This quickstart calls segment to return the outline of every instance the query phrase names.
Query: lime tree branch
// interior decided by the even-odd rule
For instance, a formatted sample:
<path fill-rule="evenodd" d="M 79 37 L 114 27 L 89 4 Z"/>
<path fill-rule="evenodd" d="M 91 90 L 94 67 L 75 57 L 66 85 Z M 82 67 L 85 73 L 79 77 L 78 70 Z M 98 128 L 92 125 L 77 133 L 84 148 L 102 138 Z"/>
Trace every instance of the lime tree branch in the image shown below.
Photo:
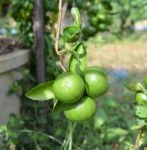
<path fill-rule="evenodd" d="M 62 0 L 59 0 L 58 11 L 59 11 L 58 16 L 58 21 L 56 31 L 55 47 L 55 50 L 59 58 L 59 62 L 60 66 L 64 72 L 65 71 L 67 70 L 65 69 L 63 64 L 62 57 L 61 55 L 63 54 L 59 52 L 59 44 L 60 32 L 61 28 L 62 16 Z"/>

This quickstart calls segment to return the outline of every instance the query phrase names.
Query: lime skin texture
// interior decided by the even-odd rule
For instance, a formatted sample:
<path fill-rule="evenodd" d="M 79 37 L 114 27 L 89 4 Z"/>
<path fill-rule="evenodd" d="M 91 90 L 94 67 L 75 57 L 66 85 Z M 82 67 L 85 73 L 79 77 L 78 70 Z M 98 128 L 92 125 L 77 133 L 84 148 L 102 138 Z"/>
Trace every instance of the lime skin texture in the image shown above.
<path fill-rule="evenodd" d="M 87 94 L 91 97 L 95 97 L 103 95 L 108 89 L 108 80 L 105 74 L 102 69 L 101 69 L 98 67 L 92 66 L 94 67 L 89 67 L 84 70 L 84 78 L 86 89 Z"/>
<path fill-rule="evenodd" d="M 72 104 L 65 108 L 67 109 L 64 110 L 64 114 L 67 119 L 74 122 L 81 122 L 89 119 L 95 114 L 96 110 L 96 104 L 94 100 L 92 98 L 88 97 L 84 96 L 86 97 L 84 97 L 78 102 L 74 104 Z"/>
<path fill-rule="evenodd" d="M 83 95 L 85 88 L 84 82 L 82 78 L 77 74 L 69 72 L 65 72 L 58 76 L 55 80 L 53 84 L 53 91 L 55 95 L 58 99 L 60 101 L 64 103 L 74 103 L 78 101 Z"/>
<path fill-rule="evenodd" d="M 138 104 L 142 105 L 146 105 L 147 107 L 147 97 L 144 93 L 140 92 L 139 92 L 135 94 L 135 102 Z"/>

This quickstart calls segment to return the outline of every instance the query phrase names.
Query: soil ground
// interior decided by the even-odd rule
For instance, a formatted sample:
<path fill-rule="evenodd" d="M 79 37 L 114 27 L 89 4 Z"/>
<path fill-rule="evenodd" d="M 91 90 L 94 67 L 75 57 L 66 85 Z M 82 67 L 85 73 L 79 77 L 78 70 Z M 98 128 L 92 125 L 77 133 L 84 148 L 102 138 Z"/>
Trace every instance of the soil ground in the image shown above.
<path fill-rule="evenodd" d="M 98 47 L 92 44 L 88 46 L 89 53 L 88 56 L 89 54 L 90 65 L 99 65 L 107 68 L 108 67 L 113 69 L 118 68 L 122 68 L 130 70 L 140 70 L 144 71 L 147 67 L 147 58 L 146 60 L 147 54 L 147 42 L 145 41 L 137 40 L 139 41 L 125 41 L 117 43 L 110 43 L 99 46 Z"/>

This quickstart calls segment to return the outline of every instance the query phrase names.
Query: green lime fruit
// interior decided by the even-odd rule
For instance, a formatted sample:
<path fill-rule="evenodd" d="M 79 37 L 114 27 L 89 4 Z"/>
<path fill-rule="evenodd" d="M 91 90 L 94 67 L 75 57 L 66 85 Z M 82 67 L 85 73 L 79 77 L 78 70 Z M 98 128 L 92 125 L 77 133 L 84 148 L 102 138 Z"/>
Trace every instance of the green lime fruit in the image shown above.
<path fill-rule="evenodd" d="M 92 16 L 94 17 L 89 18 L 89 21 L 91 25 L 95 27 L 96 25 L 97 27 L 98 20 L 96 16 Z"/>
<path fill-rule="evenodd" d="M 86 68 L 85 71 L 88 70 L 90 70 L 88 69 L 95 71 L 93 70 L 97 71 L 105 76 L 106 76 L 105 70 L 101 67 L 97 66 L 93 66 Z"/>
<path fill-rule="evenodd" d="M 58 99 L 60 101 L 64 103 L 73 103 L 78 101 L 83 95 L 85 88 L 84 82 L 80 76 L 76 74 L 69 72 L 65 72 L 58 76 L 56 80 L 54 81 L 53 86 L 53 91 L 55 95 Z"/>
<path fill-rule="evenodd" d="M 100 96 L 102 95 L 107 91 L 108 87 L 108 80 L 103 70 L 104 69 L 99 68 L 101 67 L 97 67 L 93 66 L 95 67 L 89 67 L 84 70 L 84 79 L 86 87 L 86 91 L 89 96 L 92 97 Z"/>
<path fill-rule="evenodd" d="M 99 23 L 98 26 L 99 31 L 103 31 L 107 30 L 107 26 L 108 27 L 105 23 Z"/>
<path fill-rule="evenodd" d="M 64 114 L 67 119 L 74 122 L 81 122 L 86 120 L 92 117 L 94 114 L 96 110 L 96 104 L 94 100 L 92 98 L 88 97 L 83 97 L 80 101 L 74 104 L 70 104 L 64 111 Z"/>
<path fill-rule="evenodd" d="M 147 97 L 144 93 L 140 92 L 139 92 L 135 94 L 135 101 L 137 104 L 144 105 L 146 103 L 147 105 Z"/>
<path fill-rule="evenodd" d="M 106 14 L 101 13 L 97 13 L 96 17 L 99 19 L 97 20 L 104 21 L 106 20 Z"/>
<path fill-rule="evenodd" d="M 147 76 L 145 76 L 144 79 L 144 84 L 146 88 L 147 86 Z"/>

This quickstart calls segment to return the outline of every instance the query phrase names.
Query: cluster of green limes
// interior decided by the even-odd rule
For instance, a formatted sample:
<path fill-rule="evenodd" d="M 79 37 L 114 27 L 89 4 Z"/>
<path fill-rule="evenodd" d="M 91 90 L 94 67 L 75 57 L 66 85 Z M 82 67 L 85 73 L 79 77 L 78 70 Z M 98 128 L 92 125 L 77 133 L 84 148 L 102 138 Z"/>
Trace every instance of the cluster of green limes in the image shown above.
<path fill-rule="evenodd" d="M 40 84 L 33 88 L 24 95 L 32 100 L 42 101 L 47 100 L 53 100 L 54 108 L 53 106 L 53 111 L 64 111 L 65 117 L 69 120 L 76 122 L 80 122 L 88 119 L 93 116 L 96 110 L 96 103 L 94 99 L 94 98 L 102 95 L 107 91 L 108 87 L 108 80 L 106 75 L 105 74 L 103 69 L 95 66 L 83 68 L 79 73 L 79 69 L 83 66 L 78 65 L 76 69 L 75 62 L 76 61 L 70 61 L 70 66 L 67 72 L 64 72 L 57 77 L 54 81 L 50 81 Z"/>
<path fill-rule="evenodd" d="M 88 6 L 87 12 L 88 20 L 87 18 L 88 22 L 88 26 L 83 29 L 84 32 L 82 33 L 84 34 L 83 38 L 85 39 L 89 36 L 92 36 L 98 32 L 110 30 L 109 29 L 110 24 L 112 24 L 112 15 L 109 13 L 112 9 L 112 7 L 110 3 L 108 2 L 102 1 L 100 0 L 99 2 L 95 1 L 91 2 L 91 3 L 90 7 L 88 4 L 87 8 Z"/>
<path fill-rule="evenodd" d="M 135 115 L 140 119 L 147 119 L 147 76 L 145 76 L 144 79 L 144 85 L 145 85 L 144 87 L 141 83 L 135 82 L 137 83 L 128 84 L 128 89 L 135 92 L 134 100 L 135 108 Z"/>
<path fill-rule="evenodd" d="M 54 111 L 56 110 L 60 110 L 64 111 L 65 117 L 69 120 L 77 122 L 83 121 L 89 119 L 95 113 L 96 109 L 96 104 L 93 98 L 99 96 L 103 95 L 107 90 L 108 88 L 108 80 L 102 68 L 93 66 L 91 67 L 87 67 L 87 52 L 85 47 L 83 43 L 80 39 L 82 30 L 81 19 L 80 14 L 78 8 L 72 8 L 71 12 L 74 18 L 74 24 L 69 26 L 65 27 L 62 34 L 62 39 L 63 37 L 65 47 L 65 51 L 70 53 L 71 55 L 69 62 L 69 64 L 68 71 L 63 73 L 57 77 L 54 81 L 44 83 L 35 87 L 25 94 L 27 97 L 33 100 L 39 100 L 39 101 L 52 99 L 54 104 Z"/>
<path fill-rule="evenodd" d="M 55 80 L 53 84 L 53 89 L 54 93 L 58 100 L 58 101 L 62 103 L 62 105 L 64 112 L 66 118 L 72 121 L 83 121 L 88 119 L 95 113 L 96 109 L 96 104 L 93 98 L 97 96 L 101 96 L 102 95 L 107 91 L 108 87 L 108 81 L 106 76 L 102 69 L 98 67 L 89 67 L 85 69 L 84 68 L 83 75 L 81 76 L 75 73 L 69 72 L 62 73 L 62 74 L 58 76 Z"/>

